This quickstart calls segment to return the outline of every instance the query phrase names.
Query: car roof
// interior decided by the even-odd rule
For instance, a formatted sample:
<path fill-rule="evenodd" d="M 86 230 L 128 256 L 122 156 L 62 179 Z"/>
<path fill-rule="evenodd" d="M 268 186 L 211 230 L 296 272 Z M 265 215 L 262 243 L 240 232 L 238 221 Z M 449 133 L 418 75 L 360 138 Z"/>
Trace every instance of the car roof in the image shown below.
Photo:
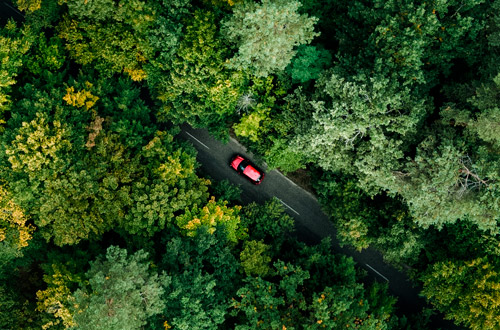
<path fill-rule="evenodd" d="M 243 173 L 250 178 L 255 181 L 259 180 L 261 176 L 261 172 L 260 172 L 251 165 L 247 165 L 243 172 Z"/>

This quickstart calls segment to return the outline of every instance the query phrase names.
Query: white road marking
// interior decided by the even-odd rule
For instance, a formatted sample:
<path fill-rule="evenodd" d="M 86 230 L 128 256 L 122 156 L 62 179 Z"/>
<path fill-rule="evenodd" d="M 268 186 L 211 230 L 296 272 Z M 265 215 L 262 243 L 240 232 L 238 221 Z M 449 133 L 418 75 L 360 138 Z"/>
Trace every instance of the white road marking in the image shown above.
<path fill-rule="evenodd" d="M 15 11 L 16 13 L 17 14 L 24 18 L 24 15 L 16 8 L 5 2 L 3 4 L 8 7 Z"/>
<path fill-rule="evenodd" d="M 276 197 L 282 204 L 298 215 L 300 215 L 299 213 L 287 204 L 280 199 Z"/>
<path fill-rule="evenodd" d="M 373 268 L 373 267 L 368 264 L 364 264 L 377 274 L 381 277 L 388 282 L 389 282 L 389 280 L 379 272 Z"/>
<path fill-rule="evenodd" d="M 192 138 L 205 147 L 205 148 L 210 149 L 210 148 L 198 139 L 188 132 L 184 132 L 187 134 Z"/>

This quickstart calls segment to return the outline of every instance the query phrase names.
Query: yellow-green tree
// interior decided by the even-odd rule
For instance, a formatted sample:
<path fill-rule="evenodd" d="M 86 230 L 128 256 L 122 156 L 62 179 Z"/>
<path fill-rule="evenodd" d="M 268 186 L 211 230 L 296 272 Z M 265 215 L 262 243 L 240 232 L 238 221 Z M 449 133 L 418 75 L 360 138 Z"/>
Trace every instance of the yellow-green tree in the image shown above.
<path fill-rule="evenodd" d="M 16 77 L 20 68 L 23 63 L 23 56 L 29 49 L 31 45 L 30 39 L 22 36 L 14 21 L 9 21 L 0 33 L 0 130 L 2 130 L 5 123 L 4 113 L 10 109 L 11 100 L 9 95 L 12 87 L 16 82 Z"/>
<path fill-rule="evenodd" d="M 227 239 L 233 242 L 236 242 L 245 236 L 244 229 L 241 227 L 239 213 L 241 206 L 227 207 L 227 201 L 216 201 L 213 196 L 204 207 L 201 208 L 195 205 L 191 208 L 186 208 L 185 213 L 176 218 L 176 222 L 179 228 L 183 229 L 184 233 L 189 236 L 195 236 L 199 227 L 205 227 L 211 235 L 218 229 L 222 229 L 227 236 Z"/>
<path fill-rule="evenodd" d="M 421 278 L 424 286 L 422 293 L 436 308 L 445 314 L 446 318 L 454 320 L 459 324 L 475 329 L 495 329 L 500 327 L 500 274 L 498 270 L 498 263 L 490 261 L 486 258 L 477 258 L 470 260 L 452 260 L 439 262 L 432 265 L 424 272 Z"/>
<path fill-rule="evenodd" d="M 21 250 L 27 246 L 32 237 L 32 234 L 35 228 L 28 222 L 28 216 L 24 210 L 13 200 L 6 187 L 3 184 L 0 188 L 0 252 L 1 250 L 0 264 L 4 263 L 12 258 L 17 257 L 22 255 Z"/>
<path fill-rule="evenodd" d="M 144 67 L 149 59 L 153 56 L 154 51 L 147 39 L 147 32 L 154 26 L 155 14 L 154 5 L 139 0 L 116 2 L 107 0 L 89 1 L 67 0 L 68 12 L 58 24 L 58 35 L 66 42 L 66 48 L 77 63 L 84 65 L 92 65 L 102 72 L 109 75 L 122 72 L 128 75 L 132 80 L 139 81 L 145 79 L 147 75 Z"/>

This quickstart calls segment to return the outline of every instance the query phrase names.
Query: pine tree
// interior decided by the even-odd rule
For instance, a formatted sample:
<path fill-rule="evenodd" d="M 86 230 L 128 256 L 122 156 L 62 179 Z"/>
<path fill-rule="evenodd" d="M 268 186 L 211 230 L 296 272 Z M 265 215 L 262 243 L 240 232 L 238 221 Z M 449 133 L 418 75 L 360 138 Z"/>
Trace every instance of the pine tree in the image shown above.
<path fill-rule="evenodd" d="M 84 285 L 74 293 L 74 307 L 73 318 L 79 329 L 101 329 L 105 330 L 122 329 L 139 329 L 147 324 L 147 319 L 162 312 L 164 307 L 162 296 L 164 292 L 164 286 L 169 283 L 169 278 L 151 271 L 147 253 L 141 250 L 129 256 L 126 250 L 111 245 L 107 251 L 105 258 L 99 258 L 91 264 L 91 268 L 86 274 L 88 281 L 88 285 Z"/>
<path fill-rule="evenodd" d="M 314 25 L 318 20 L 305 14 L 299 14 L 298 10 L 301 5 L 299 1 L 273 0 L 262 0 L 262 2 L 244 1 L 233 6 L 233 14 L 223 25 L 223 32 L 228 40 L 237 45 L 238 51 L 235 57 L 231 60 L 230 65 L 235 68 L 249 71 L 256 76 L 264 76 L 284 70 L 296 53 L 295 47 L 309 43 L 318 33 L 314 32 Z"/>

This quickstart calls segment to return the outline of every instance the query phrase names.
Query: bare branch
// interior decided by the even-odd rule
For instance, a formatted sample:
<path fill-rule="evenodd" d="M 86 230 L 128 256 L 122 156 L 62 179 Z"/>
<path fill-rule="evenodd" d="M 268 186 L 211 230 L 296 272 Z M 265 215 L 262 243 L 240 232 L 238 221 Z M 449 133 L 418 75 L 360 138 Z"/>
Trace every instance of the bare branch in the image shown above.
<path fill-rule="evenodd" d="M 237 108 L 237 113 L 239 116 L 243 112 L 247 112 L 249 108 L 253 107 L 256 102 L 256 101 L 253 96 L 253 94 L 249 92 L 244 94 L 238 99 Z"/>
<path fill-rule="evenodd" d="M 490 180 L 481 178 L 477 171 L 472 163 L 472 161 L 468 155 L 466 155 L 459 160 L 460 167 L 458 170 L 458 174 L 457 181 L 451 192 L 457 195 L 458 198 L 462 198 L 466 194 L 471 191 L 475 190 L 479 190 L 483 187 L 488 187 Z"/>

